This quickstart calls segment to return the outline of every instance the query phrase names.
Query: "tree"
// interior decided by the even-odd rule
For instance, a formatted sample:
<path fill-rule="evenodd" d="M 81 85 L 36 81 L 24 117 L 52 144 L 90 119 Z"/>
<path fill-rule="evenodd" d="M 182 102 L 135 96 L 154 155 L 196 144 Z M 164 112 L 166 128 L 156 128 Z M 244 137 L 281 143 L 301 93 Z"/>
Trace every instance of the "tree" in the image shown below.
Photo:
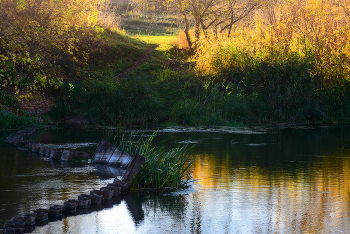
<path fill-rule="evenodd" d="M 177 14 L 181 15 L 184 21 L 185 26 L 184 31 L 191 52 L 194 52 L 201 35 L 207 38 L 210 33 L 212 33 L 217 37 L 219 33 L 225 33 L 230 36 L 234 25 L 240 21 L 252 15 L 261 5 L 260 0 L 140 0 L 141 3 L 149 8 L 157 9 L 157 6 L 165 7 L 167 12 L 177 12 Z M 194 24 L 195 38 L 192 38 L 189 31 L 192 24 Z"/>

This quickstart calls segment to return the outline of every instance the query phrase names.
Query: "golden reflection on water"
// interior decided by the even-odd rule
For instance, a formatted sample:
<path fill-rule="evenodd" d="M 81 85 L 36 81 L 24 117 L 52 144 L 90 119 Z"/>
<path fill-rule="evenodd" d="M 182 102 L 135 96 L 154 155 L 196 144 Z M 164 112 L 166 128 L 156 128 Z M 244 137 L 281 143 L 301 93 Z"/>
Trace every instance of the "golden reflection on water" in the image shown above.
<path fill-rule="evenodd" d="M 214 233 L 350 233 L 349 167 L 350 153 L 350 128 L 335 128 L 337 129 L 289 130 L 277 131 L 270 134 L 251 135 L 247 134 L 194 134 L 190 133 L 162 135 L 162 146 L 164 139 L 171 143 L 170 148 L 174 147 L 174 142 L 200 142 L 194 150 L 197 157 L 193 167 L 193 177 L 199 181 L 192 189 L 179 195 L 169 195 L 153 193 L 127 193 L 110 207 L 93 210 L 89 213 L 69 217 L 60 221 L 50 223 L 43 227 L 37 227 L 33 233 Z M 68 198 L 76 198 L 78 194 L 100 187 L 108 183 L 108 179 L 98 179 L 97 167 L 89 165 L 81 166 L 67 166 L 60 162 L 57 164 L 23 152 L 18 152 L 10 148 L 3 147 L 0 169 L 1 182 L 0 199 L 2 203 L 2 219 L 25 213 L 41 206 L 48 206 L 52 203 L 61 204 Z M 93 142 L 90 138 L 83 142 Z M 236 143 L 231 145 L 233 139 Z"/>
<path fill-rule="evenodd" d="M 252 165 L 247 166 L 240 164 L 232 165 L 231 160 L 226 157 L 221 157 L 219 161 L 215 155 L 207 154 L 198 155 L 198 158 L 193 165 L 193 175 L 195 179 L 198 179 L 202 189 L 204 190 L 223 190 L 228 191 L 225 196 L 232 196 L 231 201 L 234 203 L 239 203 L 234 194 L 242 194 L 248 203 L 253 204 L 254 209 L 263 209 L 269 218 L 263 222 L 270 222 L 271 226 L 269 230 L 276 233 L 329 233 L 347 230 L 350 226 L 350 201 L 349 197 L 350 191 L 350 175 L 349 173 L 350 155 L 348 151 L 339 150 L 335 155 L 312 156 L 312 160 L 301 162 L 294 162 L 304 166 L 300 169 L 296 168 L 273 170 Z M 226 214 L 238 212 L 234 209 Z M 251 204 L 244 209 L 252 208 Z"/>

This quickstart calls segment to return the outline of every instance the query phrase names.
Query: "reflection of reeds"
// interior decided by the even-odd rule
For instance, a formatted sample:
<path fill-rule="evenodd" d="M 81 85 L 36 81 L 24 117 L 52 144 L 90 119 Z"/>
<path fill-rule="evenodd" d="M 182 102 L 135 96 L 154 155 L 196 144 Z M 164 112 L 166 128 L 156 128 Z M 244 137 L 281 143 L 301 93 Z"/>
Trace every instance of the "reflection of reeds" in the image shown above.
<path fill-rule="evenodd" d="M 186 147 L 175 148 L 166 152 L 161 148 L 152 147 L 151 143 L 155 135 L 155 134 L 145 140 L 140 137 L 136 144 L 132 136 L 126 141 L 120 141 L 118 148 L 129 153 L 129 154 L 134 155 L 138 153 L 147 159 L 146 160 L 132 184 L 131 186 L 131 190 L 144 190 L 151 189 L 162 190 L 167 188 L 178 189 L 186 186 L 188 182 L 191 178 L 191 174 L 188 170 L 189 166 L 194 162 L 194 159 L 191 160 Z"/>

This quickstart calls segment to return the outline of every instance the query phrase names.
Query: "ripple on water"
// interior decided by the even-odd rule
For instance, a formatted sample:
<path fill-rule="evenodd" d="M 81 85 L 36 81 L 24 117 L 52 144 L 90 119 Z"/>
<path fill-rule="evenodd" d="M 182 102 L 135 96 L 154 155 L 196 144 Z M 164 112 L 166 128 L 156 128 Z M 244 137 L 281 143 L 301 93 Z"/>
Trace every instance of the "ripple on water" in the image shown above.
<path fill-rule="evenodd" d="M 269 129 L 263 128 L 257 128 L 237 127 L 211 127 L 213 128 L 205 127 L 184 127 L 178 126 L 180 127 L 171 127 L 158 130 L 159 133 L 171 133 L 192 132 L 198 132 L 198 133 L 203 132 L 207 132 L 226 133 L 247 134 L 266 134 Z"/>
<path fill-rule="evenodd" d="M 87 142 L 83 142 L 85 143 L 69 143 L 53 144 L 45 144 L 43 145 L 53 149 L 71 149 L 84 148 L 92 146 L 97 146 L 97 143 Z"/>
<path fill-rule="evenodd" d="M 186 144 L 197 144 L 201 142 L 198 141 L 181 141 L 177 143 Z"/>

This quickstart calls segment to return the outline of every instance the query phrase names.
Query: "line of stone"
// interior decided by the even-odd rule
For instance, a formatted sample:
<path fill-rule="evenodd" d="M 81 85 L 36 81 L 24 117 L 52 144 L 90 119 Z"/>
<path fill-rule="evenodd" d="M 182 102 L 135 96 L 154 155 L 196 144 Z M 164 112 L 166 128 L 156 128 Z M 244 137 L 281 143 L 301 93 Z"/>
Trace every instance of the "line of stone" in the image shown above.
<path fill-rule="evenodd" d="M 60 219 L 64 216 L 75 215 L 78 213 L 87 213 L 88 208 L 99 205 L 103 202 L 108 202 L 114 197 L 116 197 L 126 192 L 129 187 L 127 183 L 115 178 L 114 182 L 108 184 L 104 187 L 102 187 L 98 190 L 91 190 L 89 194 L 82 194 L 78 196 L 78 199 L 69 199 L 62 205 L 52 205 L 49 209 L 43 208 L 35 209 L 33 213 L 29 213 L 24 215 L 12 217 L 8 222 L 4 224 L 3 229 L 3 234 L 17 234 L 28 233 L 33 232 L 36 226 L 42 226 L 46 225 L 50 221 L 55 221 Z"/>
<path fill-rule="evenodd" d="M 49 220 L 49 217 L 56 219 L 63 216 L 63 215 L 76 214 L 77 210 L 87 209 L 91 206 L 97 205 L 104 201 L 110 201 L 112 198 L 124 193 L 129 189 L 141 166 L 146 159 L 137 153 L 130 163 L 129 158 L 131 156 L 113 147 L 112 144 L 101 139 L 101 140 L 94 154 L 93 161 L 97 158 L 99 163 L 109 163 L 111 158 L 116 159 L 116 156 L 122 157 L 122 160 L 127 161 L 127 169 L 122 180 L 115 178 L 113 182 L 104 187 L 101 187 L 100 190 L 91 190 L 89 194 L 82 194 L 78 196 L 78 199 L 69 199 L 62 205 L 56 205 L 52 206 L 48 209 L 42 208 L 36 209 L 33 213 L 12 217 L 9 222 L 4 224 L 3 231 L 5 234 L 14 233 L 20 234 L 34 231 L 36 225 L 42 226 L 47 224 Z M 54 156 L 59 154 L 58 150 L 45 148 L 42 144 L 36 143 L 29 141 L 25 141 L 25 138 L 34 135 L 36 129 L 27 128 L 16 133 L 12 133 L 6 138 L 5 142 L 18 147 L 24 146 L 30 151 L 47 155 L 48 151 L 49 158 L 56 159 Z M 76 159 L 77 151 L 71 152 L 68 150 L 64 150 L 59 158 L 68 161 Z M 108 156 L 108 161 L 100 160 Z"/>
<path fill-rule="evenodd" d="M 31 128 L 27 128 L 19 131 L 17 133 L 13 133 L 8 136 L 5 140 L 5 142 L 11 145 L 18 147 L 25 147 L 29 151 L 34 153 L 38 153 L 51 159 L 57 160 L 68 161 L 88 161 L 89 155 L 87 152 L 79 151 L 62 150 L 53 149 L 49 147 L 45 146 L 45 144 L 37 143 L 25 139 L 34 135 L 37 129 Z"/>

